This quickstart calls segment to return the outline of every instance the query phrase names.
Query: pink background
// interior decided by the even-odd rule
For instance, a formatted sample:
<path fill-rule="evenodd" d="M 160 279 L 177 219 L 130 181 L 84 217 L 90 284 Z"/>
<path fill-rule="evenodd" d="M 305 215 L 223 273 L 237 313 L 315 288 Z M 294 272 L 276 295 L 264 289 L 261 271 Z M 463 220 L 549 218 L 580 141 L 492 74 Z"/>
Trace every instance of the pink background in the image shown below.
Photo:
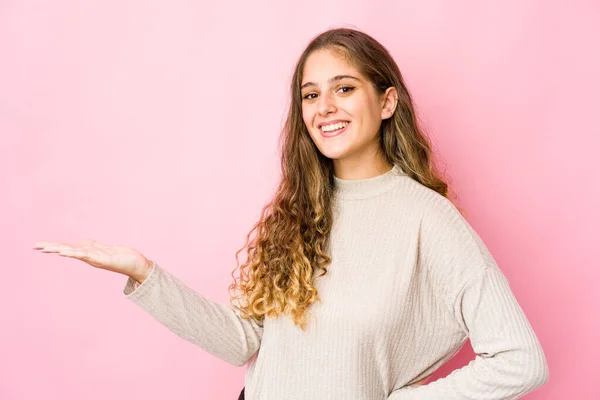
<path fill-rule="evenodd" d="M 599 399 L 600 346 L 598 232 L 600 226 L 598 169 L 600 69 L 600 6 L 597 0 L 561 1 L 412 1 L 258 2 L 132 1 L 4 1 L 0 6 L 0 172 L 3 264 L 0 282 L 0 399 L 234 399 L 243 385 L 244 368 L 231 366 L 172 334 L 123 296 L 124 276 L 97 270 L 80 261 L 32 251 L 35 241 L 87 238 L 136 248 L 210 298 L 226 303 L 236 253 L 278 180 L 277 140 L 287 106 L 288 86 L 294 63 L 309 40 L 327 27 L 356 26 L 380 40 L 394 55 L 413 93 L 420 116 L 472 226 L 479 232 L 505 274 L 545 349 L 550 368 L 550 381 L 527 399 Z M 435 375 L 436 379 L 467 363 L 474 356 L 469 345 Z"/>

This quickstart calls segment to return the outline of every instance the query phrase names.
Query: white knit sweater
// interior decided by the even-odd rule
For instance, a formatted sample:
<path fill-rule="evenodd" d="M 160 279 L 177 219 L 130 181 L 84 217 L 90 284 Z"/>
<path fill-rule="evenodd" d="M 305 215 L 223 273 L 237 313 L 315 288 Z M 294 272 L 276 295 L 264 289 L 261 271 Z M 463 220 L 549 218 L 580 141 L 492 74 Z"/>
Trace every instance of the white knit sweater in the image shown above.
<path fill-rule="evenodd" d="M 391 171 L 375 177 L 359 180 L 335 179 L 334 217 L 329 254 L 332 258 L 327 274 L 316 283 L 322 302 L 311 305 L 313 316 L 305 333 L 287 317 L 266 318 L 263 325 L 241 318 L 231 306 L 213 301 L 191 289 L 156 263 L 147 279 L 141 285 L 129 278 L 124 290 L 126 296 L 179 336 L 199 346 L 220 359 L 237 366 L 246 365 L 246 400 L 414 400 L 457 399 L 466 400 L 517 399 L 548 381 L 548 368 L 542 348 L 503 274 L 480 238 L 449 200 L 405 175 L 397 165 Z M 420 387 L 406 387 L 430 374 L 456 354 L 468 337 L 477 355 L 473 361 L 444 378 Z"/>

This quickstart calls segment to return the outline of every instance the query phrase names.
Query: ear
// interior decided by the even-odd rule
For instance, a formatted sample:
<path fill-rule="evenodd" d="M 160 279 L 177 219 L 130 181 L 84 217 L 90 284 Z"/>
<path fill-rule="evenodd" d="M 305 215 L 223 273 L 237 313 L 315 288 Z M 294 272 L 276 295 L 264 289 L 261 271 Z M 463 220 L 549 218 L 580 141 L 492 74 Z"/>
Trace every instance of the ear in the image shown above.
<path fill-rule="evenodd" d="M 382 120 L 390 118 L 394 114 L 398 101 L 398 96 L 396 88 L 392 86 L 386 89 L 385 93 L 381 96 L 381 104 L 382 108 L 381 115 Z"/>

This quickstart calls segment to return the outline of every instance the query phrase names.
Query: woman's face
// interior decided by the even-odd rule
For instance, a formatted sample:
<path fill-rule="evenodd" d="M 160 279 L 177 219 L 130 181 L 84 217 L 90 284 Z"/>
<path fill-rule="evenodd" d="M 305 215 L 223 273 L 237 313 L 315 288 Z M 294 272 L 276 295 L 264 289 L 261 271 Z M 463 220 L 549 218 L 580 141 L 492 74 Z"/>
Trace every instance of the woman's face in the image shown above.
<path fill-rule="evenodd" d="M 339 55 L 330 50 L 318 50 L 311 54 L 305 63 L 301 85 L 302 107 L 303 120 L 312 139 L 322 154 L 334 161 L 336 171 L 341 164 L 350 169 L 369 163 L 377 162 L 376 158 L 381 156 L 379 152 L 379 131 L 382 120 L 391 116 L 396 103 L 395 88 L 389 88 L 384 95 L 379 95 L 372 84 L 355 68 Z"/>

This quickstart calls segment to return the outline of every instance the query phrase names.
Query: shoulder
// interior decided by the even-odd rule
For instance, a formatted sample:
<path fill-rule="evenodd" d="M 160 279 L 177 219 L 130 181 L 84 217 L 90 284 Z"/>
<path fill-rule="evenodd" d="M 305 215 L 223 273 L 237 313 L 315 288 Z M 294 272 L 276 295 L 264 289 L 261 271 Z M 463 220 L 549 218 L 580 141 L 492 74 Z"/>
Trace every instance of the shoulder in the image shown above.
<path fill-rule="evenodd" d="M 483 276 L 486 270 L 491 269 L 502 274 L 488 248 L 480 236 L 452 202 L 447 198 L 417 182 L 406 184 L 414 190 L 411 203 L 412 211 L 418 215 L 418 242 L 419 262 L 430 278 L 432 283 L 450 304 L 471 280 Z"/>
<path fill-rule="evenodd" d="M 434 190 L 409 177 L 405 176 L 398 180 L 397 191 L 394 197 L 400 200 L 395 203 L 403 209 L 403 215 L 411 215 L 411 220 L 415 223 L 421 255 L 428 263 L 428 267 L 434 266 L 445 272 L 460 272 L 459 270 L 470 269 L 467 273 L 478 274 L 481 270 L 491 266 L 496 267 L 487 247 L 480 236 L 452 201 Z M 450 270 L 444 271 L 444 267 Z"/>
<path fill-rule="evenodd" d="M 413 179 L 407 177 L 403 180 L 401 189 L 403 193 L 403 203 L 418 220 L 420 224 L 419 233 L 424 236 L 449 245 L 453 242 L 458 242 L 462 245 L 470 244 L 474 245 L 481 240 L 479 236 L 460 211 L 451 200 L 435 191 Z"/>
<path fill-rule="evenodd" d="M 459 211 L 450 200 L 432 189 L 407 176 L 403 176 L 398 179 L 397 190 L 403 206 L 414 215 L 427 221 L 443 218 L 447 219 L 455 217 L 457 214 L 461 215 Z"/>

